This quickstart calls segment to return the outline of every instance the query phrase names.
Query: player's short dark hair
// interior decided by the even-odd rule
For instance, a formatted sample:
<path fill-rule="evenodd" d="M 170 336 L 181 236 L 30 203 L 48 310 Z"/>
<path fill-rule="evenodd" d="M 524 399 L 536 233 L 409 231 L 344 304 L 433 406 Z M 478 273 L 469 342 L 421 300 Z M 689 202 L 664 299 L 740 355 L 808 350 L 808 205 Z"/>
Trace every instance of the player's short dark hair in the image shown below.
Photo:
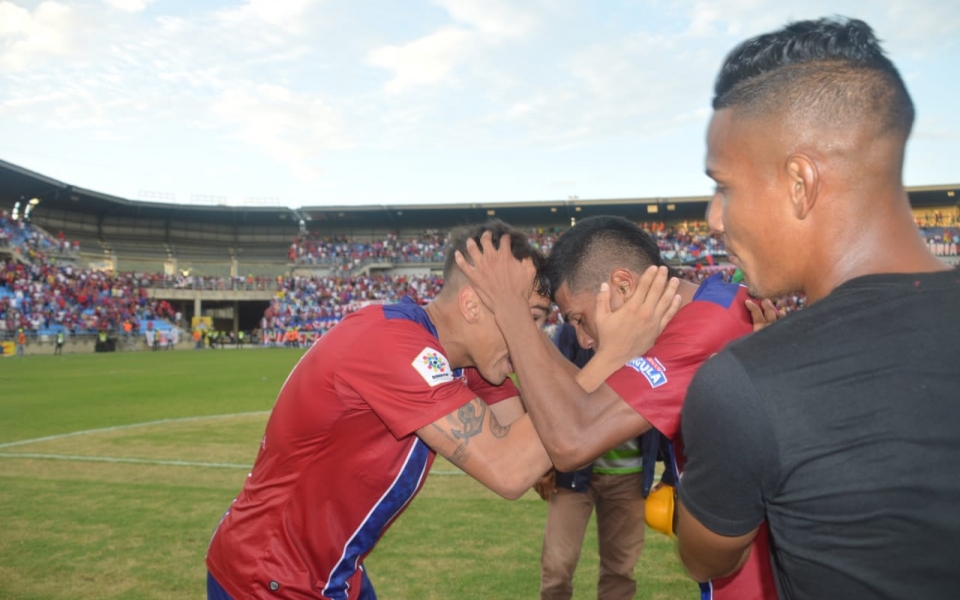
<path fill-rule="evenodd" d="M 469 256 L 467 252 L 467 241 L 473 239 L 479 247 L 481 245 L 480 237 L 487 231 L 491 231 L 494 248 L 499 249 L 501 237 L 506 234 L 510 235 L 511 250 L 514 257 L 519 260 L 530 258 L 536 268 L 537 273 L 534 284 L 534 289 L 540 293 L 546 295 L 547 289 L 543 279 L 544 257 L 540 250 L 532 246 L 526 234 L 498 219 L 491 219 L 481 224 L 462 226 L 452 229 L 448 237 L 443 274 L 445 283 L 453 272 L 460 272 L 455 259 L 455 252 L 459 251 L 469 262 Z"/>
<path fill-rule="evenodd" d="M 862 20 L 839 17 L 827 17 L 821 19 L 792 22 L 779 30 L 754 37 L 741 43 L 728 54 L 715 81 L 713 104 L 715 110 L 729 108 L 753 116 L 786 113 L 830 126 L 866 119 L 875 124 L 879 133 L 893 133 L 908 138 L 914 119 L 914 106 L 901 76 L 882 48 L 871 27 Z"/>
<path fill-rule="evenodd" d="M 622 217 L 605 215 L 588 217 L 578 221 L 576 225 L 559 236 L 552 248 L 544 270 L 549 296 L 554 299 L 558 289 L 565 283 L 573 294 L 588 288 L 596 288 L 608 279 L 613 271 L 619 268 L 626 268 L 636 273 L 641 273 L 651 265 L 665 266 L 658 245 L 651 235 L 632 222 Z M 677 273 L 671 269 L 671 276 Z"/>

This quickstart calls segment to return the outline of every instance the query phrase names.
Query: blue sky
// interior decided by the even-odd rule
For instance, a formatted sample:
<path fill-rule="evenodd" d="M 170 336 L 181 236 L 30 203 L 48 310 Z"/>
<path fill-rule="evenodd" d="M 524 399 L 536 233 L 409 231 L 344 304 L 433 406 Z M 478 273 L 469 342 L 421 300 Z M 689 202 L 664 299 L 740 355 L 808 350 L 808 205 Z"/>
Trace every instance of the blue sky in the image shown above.
<path fill-rule="evenodd" d="M 725 54 L 743 38 L 778 27 L 789 20 L 844 13 L 872 24 L 908 83 L 919 116 L 909 148 L 904 181 L 910 186 L 960 183 L 960 42 L 960 3 L 937 0 L 809 0 L 801 4 L 762 0 L 274 0 L 0 0 L 0 158 L 71 184 L 131 199 L 299 206 L 503 202 L 552 200 L 672 197 L 707 194 L 712 186 L 703 173 L 704 137 L 714 76 Z"/>

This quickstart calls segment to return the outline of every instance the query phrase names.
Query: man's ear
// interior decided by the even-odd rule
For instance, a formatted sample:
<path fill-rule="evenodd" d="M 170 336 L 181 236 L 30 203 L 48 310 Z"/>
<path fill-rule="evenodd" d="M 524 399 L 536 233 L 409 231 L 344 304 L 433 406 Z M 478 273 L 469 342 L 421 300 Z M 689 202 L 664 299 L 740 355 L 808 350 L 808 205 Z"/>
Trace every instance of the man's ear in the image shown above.
<path fill-rule="evenodd" d="M 816 202 L 820 183 L 820 175 L 815 161 L 806 155 L 797 153 L 788 156 L 786 164 L 786 174 L 789 187 L 789 198 L 793 208 L 794 215 L 801 220 L 805 219 Z"/>
<path fill-rule="evenodd" d="M 630 298 L 636 289 L 637 281 L 636 275 L 628 269 L 624 268 L 617 268 L 611 274 L 609 281 L 612 301 L 618 305 L 628 298 Z"/>
<path fill-rule="evenodd" d="M 474 289 L 469 285 L 463 285 L 458 293 L 458 307 L 461 314 L 467 323 L 474 324 L 480 319 L 483 308 L 482 302 Z"/>

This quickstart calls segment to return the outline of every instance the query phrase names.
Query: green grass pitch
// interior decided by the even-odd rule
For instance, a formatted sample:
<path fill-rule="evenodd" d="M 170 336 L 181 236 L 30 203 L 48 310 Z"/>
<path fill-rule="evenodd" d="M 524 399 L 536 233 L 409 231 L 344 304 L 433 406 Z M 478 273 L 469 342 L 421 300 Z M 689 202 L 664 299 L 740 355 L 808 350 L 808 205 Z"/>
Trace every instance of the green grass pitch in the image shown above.
<path fill-rule="evenodd" d="M 254 458 L 267 416 L 282 383 L 304 350 L 252 349 L 241 351 L 185 351 L 0 358 L 0 598 L 11 600 L 205 599 L 204 553 L 213 528 L 240 488 Z M 440 458 L 424 488 L 365 562 L 380 599 L 442 599 L 537 598 L 539 577 L 539 553 L 546 506 L 532 491 L 514 503 L 502 500 Z M 657 600 L 698 598 L 697 587 L 683 575 L 672 541 L 650 531 L 638 569 L 638 598 Z M 575 598 L 594 598 L 597 569 L 595 527 L 590 527 L 575 582 Z"/>

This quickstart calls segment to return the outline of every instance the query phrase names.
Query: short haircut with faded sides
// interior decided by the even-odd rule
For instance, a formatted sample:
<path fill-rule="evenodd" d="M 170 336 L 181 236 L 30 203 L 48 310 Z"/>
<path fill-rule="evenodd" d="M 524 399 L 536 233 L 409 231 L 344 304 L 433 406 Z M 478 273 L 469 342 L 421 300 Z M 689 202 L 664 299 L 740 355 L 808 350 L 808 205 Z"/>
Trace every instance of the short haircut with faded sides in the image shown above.
<path fill-rule="evenodd" d="M 566 283 L 571 293 L 575 294 L 589 288 L 599 291 L 599 285 L 608 280 L 613 271 L 619 268 L 625 268 L 639 274 L 651 265 L 665 266 L 658 245 L 651 235 L 627 219 L 617 216 L 593 216 L 578 221 L 575 226 L 562 234 L 552 248 L 544 269 L 550 297 L 554 299 L 559 288 Z M 671 270 L 671 275 L 676 276 L 675 272 Z"/>
<path fill-rule="evenodd" d="M 715 83 L 713 109 L 733 108 L 738 114 L 755 117 L 787 114 L 793 119 L 835 127 L 854 122 L 868 123 L 876 128 L 876 134 L 898 135 L 905 141 L 909 136 L 914 120 L 914 106 L 901 76 L 882 48 L 872 29 L 864 21 L 840 17 L 792 22 L 779 30 L 746 40 L 728 54 Z"/>
<path fill-rule="evenodd" d="M 473 239 L 482 251 L 481 236 L 487 231 L 491 232 L 494 248 L 499 249 L 501 237 L 509 233 L 512 255 L 518 260 L 531 259 L 536 269 L 536 277 L 534 283 L 534 290 L 545 296 L 547 291 L 543 277 L 544 257 L 540 251 L 531 245 L 529 239 L 525 234 L 502 221 L 498 219 L 490 219 L 484 223 L 477 225 L 460 226 L 450 231 L 447 243 L 443 274 L 445 284 L 455 274 L 459 274 L 460 270 L 456 263 L 455 252 L 459 251 L 469 263 L 470 259 L 467 250 L 467 241 Z"/>

